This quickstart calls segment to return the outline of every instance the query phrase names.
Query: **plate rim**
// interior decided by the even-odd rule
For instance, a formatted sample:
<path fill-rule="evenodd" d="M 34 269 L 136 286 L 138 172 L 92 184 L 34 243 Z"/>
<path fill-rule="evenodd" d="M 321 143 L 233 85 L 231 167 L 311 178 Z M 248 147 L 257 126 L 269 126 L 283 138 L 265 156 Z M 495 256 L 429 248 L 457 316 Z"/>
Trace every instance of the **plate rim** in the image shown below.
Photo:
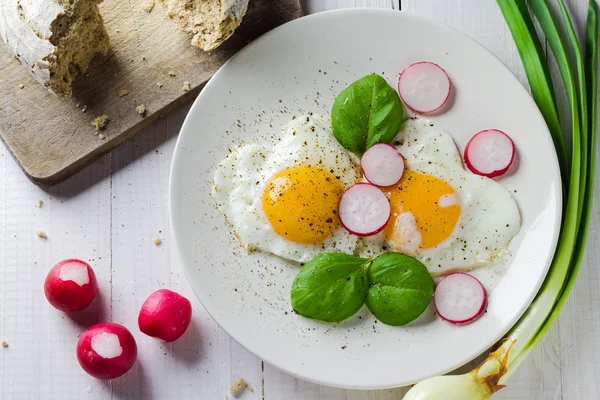
<path fill-rule="evenodd" d="M 417 20 L 458 34 L 492 56 L 510 75 L 524 93 L 533 108 L 532 112 L 536 114 L 546 128 L 546 134 L 549 140 L 553 143 L 547 125 L 539 108 L 524 85 L 510 68 L 498 57 L 479 42 L 459 30 L 431 18 L 413 14 L 405 11 L 367 7 L 357 7 L 328 10 L 306 15 L 277 27 L 251 42 L 232 57 L 215 73 L 195 99 L 181 127 L 176 141 L 169 173 L 168 201 L 170 226 L 185 276 L 193 291 L 205 310 L 220 328 L 224 330 L 229 336 L 256 357 L 289 375 L 302 380 L 326 386 L 339 388 L 365 390 L 388 389 L 402 387 L 417 383 L 411 382 L 393 385 L 344 385 L 334 384 L 325 380 L 314 379 L 280 366 L 254 351 L 244 338 L 239 338 L 231 334 L 225 326 L 221 325 L 210 309 L 206 307 L 204 297 L 196 291 L 192 282 L 190 271 L 191 266 L 186 263 L 182 256 L 182 245 L 176 228 L 174 204 L 175 193 L 174 180 L 177 160 L 181 158 L 182 147 L 181 143 L 184 132 L 192 130 L 191 123 L 192 115 L 198 112 L 200 99 L 207 89 L 217 84 L 213 78 L 220 76 L 225 68 L 237 58 L 260 42 L 263 38 L 274 35 L 288 26 L 301 23 L 308 19 L 313 20 L 325 18 L 332 14 L 387 14 Z M 557 248 L 564 207 L 563 201 L 562 182 L 556 149 L 553 145 L 552 158 L 559 188 L 556 192 L 556 212 L 554 216 L 554 227 L 550 249 L 545 265 L 536 286 L 532 288 L 527 300 L 515 314 L 511 323 L 499 336 L 487 346 L 472 353 L 464 363 L 459 363 L 438 374 L 446 374 L 462 366 L 483 354 L 505 336 L 522 317 L 537 295 L 546 278 Z"/>

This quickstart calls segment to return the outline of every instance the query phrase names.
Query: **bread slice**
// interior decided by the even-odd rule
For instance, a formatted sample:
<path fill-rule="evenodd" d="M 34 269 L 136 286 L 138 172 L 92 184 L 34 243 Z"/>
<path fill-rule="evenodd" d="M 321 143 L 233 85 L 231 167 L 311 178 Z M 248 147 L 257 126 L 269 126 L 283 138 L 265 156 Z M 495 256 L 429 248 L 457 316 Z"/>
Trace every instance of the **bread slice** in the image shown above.
<path fill-rule="evenodd" d="M 249 0 L 161 0 L 166 7 L 170 18 L 176 21 L 183 32 L 194 34 L 192 41 L 192 45 L 196 46 L 208 52 L 214 50 L 233 34 L 235 30 L 240 24 L 245 13 L 246 13 Z"/>
<path fill-rule="evenodd" d="M 97 5 L 102 0 L 0 0 L 0 35 L 11 51 L 30 71 L 37 80 L 52 92 L 62 97 L 72 97 L 71 83 L 77 75 L 86 71 L 93 57 L 97 54 L 106 54 L 109 46 L 108 39 Z"/>

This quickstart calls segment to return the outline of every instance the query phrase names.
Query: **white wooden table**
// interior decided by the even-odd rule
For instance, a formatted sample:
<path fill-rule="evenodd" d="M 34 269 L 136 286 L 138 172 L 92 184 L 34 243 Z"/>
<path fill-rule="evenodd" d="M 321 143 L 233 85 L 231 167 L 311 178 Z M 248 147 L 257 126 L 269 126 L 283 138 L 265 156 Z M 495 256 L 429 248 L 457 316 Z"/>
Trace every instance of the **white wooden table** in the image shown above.
<path fill-rule="evenodd" d="M 262 362 L 227 336 L 206 313 L 194 296 L 183 274 L 169 228 L 167 204 L 168 173 L 177 134 L 189 107 L 184 107 L 65 183 L 47 192 L 31 184 L 20 171 L 4 146 L 0 146 L 0 339 L 8 342 L 8 348 L 0 348 L 0 399 L 224 399 L 233 381 L 243 376 L 252 386 L 253 391 L 243 393 L 241 399 L 297 400 L 328 399 L 367 400 L 401 399 L 405 390 L 359 391 L 332 389 L 295 379 Z M 529 400 L 550 399 L 591 400 L 600 398 L 600 337 L 599 207 L 600 195 L 596 197 L 587 257 L 572 294 L 557 322 L 496 399 Z M 513 41 L 494 0 L 313 0 L 304 2 L 307 14 L 335 8 L 361 6 L 391 8 L 430 17 L 456 28 L 477 40 L 499 57 L 522 81 L 526 81 Z M 97 321 L 114 321 L 128 326 L 136 337 L 139 349 L 138 363 L 122 378 L 107 382 L 94 380 L 81 370 L 75 356 L 75 346 L 79 333 Z M 97 274 L 100 296 L 88 309 L 72 317 L 52 309 L 43 296 L 43 281 L 48 270 L 58 261 L 71 256 L 90 261 Z M 141 334 L 136 326 L 139 307 L 148 294 L 162 286 L 178 291 L 192 299 L 194 308 L 193 325 L 182 339 L 172 344 L 162 344 Z M 588 0 L 569 0 L 569 4 L 581 31 Z M 47 232 L 47 240 L 36 237 L 38 229 Z M 152 243 L 158 236 L 163 240 L 159 247 Z"/>

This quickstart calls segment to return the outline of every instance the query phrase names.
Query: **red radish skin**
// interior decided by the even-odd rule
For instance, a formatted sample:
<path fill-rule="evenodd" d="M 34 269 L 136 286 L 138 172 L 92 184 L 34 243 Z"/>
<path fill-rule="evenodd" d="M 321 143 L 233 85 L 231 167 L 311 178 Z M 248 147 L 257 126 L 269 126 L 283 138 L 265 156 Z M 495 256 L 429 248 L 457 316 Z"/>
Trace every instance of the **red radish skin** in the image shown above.
<path fill-rule="evenodd" d="M 78 342 L 76 351 L 78 360 L 82 368 L 90 375 L 98 379 L 113 379 L 121 376 L 127 372 L 132 367 L 136 360 L 137 356 L 137 346 L 134 338 L 128 329 L 121 325 L 114 323 L 107 322 L 94 325 L 86 330 L 81 336 Z"/>
<path fill-rule="evenodd" d="M 383 143 L 379 143 L 370 147 L 363 155 L 361 159 L 361 166 L 363 174 L 368 181 L 376 186 L 387 187 L 394 185 L 399 182 L 402 177 L 404 170 L 404 158 L 394 146 Z"/>
<path fill-rule="evenodd" d="M 470 139 L 465 148 L 464 155 L 465 163 L 468 169 L 475 174 L 492 178 L 498 177 L 504 175 L 510 168 L 514 160 L 516 151 L 514 143 L 510 137 L 502 131 L 497 129 L 489 129 L 478 132 Z"/>
<path fill-rule="evenodd" d="M 375 235 L 381 231 L 386 225 L 389 220 L 391 212 L 391 207 L 389 201 L 384 193 L 376 186 L 369 183 L 361 182 L 349 187 L 341 198 L 338 207 L 338 215 L 343 226 L 352 234 L 363 237 Z"/>
<path fill-rule="evenodd" d="M 403 103 L 416 112 L 425 114 L 435 112 L 441 109 L 449 99 L 452 88 L 451 81 L 445 70 L 438 65 L 431 62 L 423 61 L 409 65 L 401 74 L 398 80 L 398 91 Z"/>
<path fill-rule="evenodd" d="M 90 304 L 95 297 L 97 292 L 97 283 L 94 271 L 88 264 L 83 261 L 76 259 L 67 259 L 56 264 L 49 272 L 44 283 L 44 289 L 45 295 L 50 304 L 57 309 L 66 312 L 74 312 L 82 310 Z"/>
<path fill-rule="evenodd" d="M 192 313 L 192 309 L 190 301 L 177 293 L 167 289 L 161 289 L 151 294 L 143 304 L 138 317 L 138 323 L 140 331 L 147 335 L 164 342 L 171 342 L 176 340 L 182 336 L 187 329 L 191 321 Z"/>
<path fill-rule="evenodd" d="M 437 313 L 443 319 L 453 324 L 460 325 L 464 325 L 473 322 L 482 316 L 487 307 L 487 294 L 485 289 L 479 280 L 470 274 L 460 272 L 449 274 L 437 284 L 434 295 L 434 302 Z"/>

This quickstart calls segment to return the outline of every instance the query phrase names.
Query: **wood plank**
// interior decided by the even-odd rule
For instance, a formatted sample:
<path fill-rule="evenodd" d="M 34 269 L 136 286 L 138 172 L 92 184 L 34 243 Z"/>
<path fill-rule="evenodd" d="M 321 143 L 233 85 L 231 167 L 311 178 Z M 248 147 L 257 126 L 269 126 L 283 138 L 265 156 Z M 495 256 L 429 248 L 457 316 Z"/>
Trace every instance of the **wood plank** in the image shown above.
<path fill-rule="evenodd" d="M 392 8 L 399 9 L 399 0 L 315 0 L 317 1 L 304 0 L 303 3 L 306 14 L 310 14 L 330 10 L 342 8 L 355 8 L 359 7 L 382 8 Z"/>
<path fill-rule="evenodd" d="M 168 214 L 168 177 L 176 136 L 190 107 L 185 107 L 113 152 L 112 203 L 113 260 L 112 274 L 113 320 L 128 325 L 137 339 L 139 351 L 138 361 L 132 371 L 112 384 L 113 393 L 125 398 L 224 399 L 234 381 L 242 377 L 253 387 L 253 391 L 245 394 L 244 399 L 262 399 L 262 374 L 261 361 L 246 351 L 222 331 L 202 307 L 187 282 L 171 238 Z M 161 288 L 169 288 L 189 298 L 193 306 L 192 325 L 181 339 L 173 343 L 163 344 L 140 333 L 136 325 L 139 308 L 149 294 Z M 161 237 L 162 243 L 158 246 L 152 241 Z"/>
<path fill-rule="evenodd" d="M 561 376 L 562 395 L 564 399 L 594 399 L 600 397 L 600 383 L 596 378 L 600 372 L 600 320 L 599 316 L 600 304 L 600 273 L 597 267 L 600 260 L 600 236 L 599 232 L 600 210 L 600 177 L 596 176 L 594 208 L 586 252 L 586 256 L 578 277 L 569 298 L 559 316 L 557 323 L 562 344 L 559 355 L 562 367 Z M 585 37 L 585 25 L 587 13 L 587 1 L 581 0 L 567 0 L 566 2 L 580 38 Z M 568 105 L 562 92 L 560 98 L 561 115 L 569 116 Z M 552 71 L 558 82 L 558 71 L 555 64 Z M 571 132 L 570 127 L 566 127 L 566 132 Z"/>
<path fill-rule="evenodd" d="M 58 183 L 149 126 L 170 111 L 194 99 L 203 85 L 219 67 L 248 42 L 274 27 L 302 15 L 299 0 L 282 0 L 275 2 L 264 0 L 253 0 L 239 30 L 218 49 L 209 54 L 190 45 L 190 36 L 179 31 L 174 23 L 168 20 L 167 12 L 158 3 L 151 13 L 145 12 L 138 1 L 106 0 L 100 7 L 111 42 L 111 49 L 107 57 L 96 59 L 88 73 L 75 82 L 73 99 L 62 100 L 50 94 L 38 84 L 9 52 L 5 45 L 0 46 L 0 69 L 3 73 L 0 79 L 0 135 L 27 176 L 37 184 L 47 186 Z M 91 125 L 91 121 L 100 114 L 107 114 L 111 120 L 100 137 Z M 139 116 L 134 108 L 143 103 L 147 110 L 146 117 Z M 192 90 L 188 92 L 183 91 L 183 82 L 189 82 Z M 126 88 L 130 95 L 119 97 L 118 92 Z M 176 76 L 170 76 L 169 71 L 175 72 Z"/>
<path fill-rule="evenodd" d="M 0 340 L 7 340 L 9 347 L 0 349 L 0 399 L 62 399 L 71 398 L 106 399 L 110 397 L 110 388 L 103 383 L 89 376 L 80 368 L 75 355 L 75 345 L 82 330 L 99 320 L 110 318 L 111 291 L 110 270 L 110 232 L 106 224 L 110 210 L 110 181 L 104 178 L 110 174 L 110 156 L 105 157 L 66 183 L 55 187 L 51 193 L 44 192 L 24 179 L 5 148 L 0 148 L 0 178 L 2 182 L 0 189 Z M 43 295 L 43 284 L 47 271 L 58 261 L 71 257 L 84 259 L 91 264 L 97 276 L 101 296 L 82 312 L 68 315 L 52 308 Z M 36 236 L 37 229 L 47 233 L 47 240 Z M 38 200 L 44 200 L 41 208 L 37 207 Z"/>

